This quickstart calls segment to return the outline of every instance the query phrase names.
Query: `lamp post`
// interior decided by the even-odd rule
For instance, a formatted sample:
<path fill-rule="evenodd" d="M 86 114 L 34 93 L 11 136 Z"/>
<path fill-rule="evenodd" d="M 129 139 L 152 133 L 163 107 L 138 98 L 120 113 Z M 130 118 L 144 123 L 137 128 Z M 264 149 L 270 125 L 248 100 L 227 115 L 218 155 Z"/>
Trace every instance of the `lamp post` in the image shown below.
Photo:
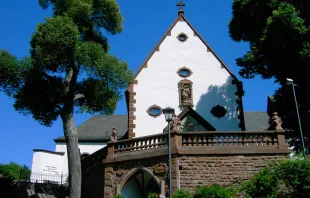
<path fill-rule="evenodd" d="M 303 136 L 301 123 L 300 119 L 298 106 L 296 97 L 294 85 L 294 81 L 292 79 L 288 78 L 286 78 L 287 82 L 288 85 L 292 85 L 292 86 L 294 97 L 296 108 L 297 115 L 298 119 L 299 126 L 301 138 L 303 150 L 303 154 L 305 160 L 306 158 L 306 151 L 304 143 L 304 138 Z"/>
<path fill-rule="evenodd" d="M 168 123 L 168 148 L 169 164 L 169 197 L 171 197 L 172 193 L 172 185 L 171 168 L 171 141 L 170 128 L 170 124 L 172 120 L 175 110 L 172 108 L 168 107 L 164 109 L 163 108 L 163 113 L 165 116 L 165 118 Z"/>

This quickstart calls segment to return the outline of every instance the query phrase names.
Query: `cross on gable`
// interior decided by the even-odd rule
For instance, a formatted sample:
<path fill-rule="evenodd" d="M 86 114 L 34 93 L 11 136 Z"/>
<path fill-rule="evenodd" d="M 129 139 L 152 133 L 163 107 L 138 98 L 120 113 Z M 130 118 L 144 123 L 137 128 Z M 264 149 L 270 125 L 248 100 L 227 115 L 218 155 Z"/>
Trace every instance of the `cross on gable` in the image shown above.
<path fill-rule="evenodd" d="M 178 12 L 179 14 L 183 14 L 184 12 L 182 9 L 183 6 L 185 6 L 185 2 L 184 4 L 182 0 L 180 0 L 180 2 L 175 5 L 179 7 L 179 11 Z"/>

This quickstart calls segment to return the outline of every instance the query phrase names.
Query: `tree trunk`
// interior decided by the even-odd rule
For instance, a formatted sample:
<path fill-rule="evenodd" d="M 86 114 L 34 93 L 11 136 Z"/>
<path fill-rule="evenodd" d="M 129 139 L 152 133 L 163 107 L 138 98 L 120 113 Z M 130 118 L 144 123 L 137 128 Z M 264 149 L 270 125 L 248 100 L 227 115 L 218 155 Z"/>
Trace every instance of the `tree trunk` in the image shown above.
<path fill-rule="evenodd" d="M 78 135 L 77 130 L 75 126 L 73 115 L 73 113 L 65 113 L 61 116 L 63 123 L 63 127 L 64 133 L 66 140 L 67 150 L 68 162 L 69 176 L 70 194 L 70 198 L 80 198 L 81 196 L 81 165 L 79 149 L 78 144 Z"/>

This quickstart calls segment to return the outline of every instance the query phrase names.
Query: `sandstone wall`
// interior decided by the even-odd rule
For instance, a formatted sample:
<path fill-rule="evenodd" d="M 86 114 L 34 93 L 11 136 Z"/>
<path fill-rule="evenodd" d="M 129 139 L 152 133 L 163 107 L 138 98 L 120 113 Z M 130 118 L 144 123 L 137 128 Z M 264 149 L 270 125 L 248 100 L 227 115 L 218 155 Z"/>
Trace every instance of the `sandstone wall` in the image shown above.
<path fill-rule="evenodd" d="M 282 160 L 287 157 L 280 155 L 266 155 L 264 156 L 183 156 L 179 157 L 179 168 L 178 172 L 180 180 L 178 181 L 181 188 L 188 189 L 193 193 L 197 185 L 211 185 L 217 183 L 226 186 L 235 183 L 239 183 L 244 180 L 248 179 L 269 163 L 276 161 Z"/>
<path fill-rule="evenodd" d="M 198 185 L 205 185 L 220 184 L 225 186 L 233 184 L 238 186 L 243 181 L 248 179 L 269 163 L 285 159 L 288 155 L 266 155 L 225 155 L 214 156 L 200 155 L 174 155 L 172 161 L 172 186 L 174 191 L 178 188 L 184 188 L 194 193 L 195 189 Z M 122 187 L 130 177 L 130 175 L 139 170 L 148 170 L 151 175 L 159 182 L 165 182 L 165 191 L 168 192 L 168 163 L 167 156 L 161 156 L 159 157 L 147 158 L 143 159 L 118 162 L 93 166 L 87 173 L 83 175 L 83 196 L 89 198 L 112 198 L 114 194 L 121 191 Z M 163 174 L 162 167 L 167 167 Z M 161 169 L 161 173 L 157 171 Z"/>

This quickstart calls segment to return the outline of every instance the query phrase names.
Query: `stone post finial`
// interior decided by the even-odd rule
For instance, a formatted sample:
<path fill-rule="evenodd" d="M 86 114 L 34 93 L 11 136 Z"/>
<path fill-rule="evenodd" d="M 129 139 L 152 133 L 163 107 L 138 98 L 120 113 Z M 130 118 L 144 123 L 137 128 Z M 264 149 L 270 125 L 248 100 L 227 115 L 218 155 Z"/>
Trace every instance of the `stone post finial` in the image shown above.
<path fill-rule="evenodd" d="M 282 125 L 282 121 L 280 117 L 279 117 L 277 112 L 275 112 L 273 113 L 272 122 L 272 127 L 275 129 L 283 129 L 281 125 Z"/>
<path fill-rule="evenodd" d="M 117 135 L 116 126 L 113 126 L 112 130 L 113 129 L 112 131 L 111 140 L 112 141 L 117 141 Z"/>

